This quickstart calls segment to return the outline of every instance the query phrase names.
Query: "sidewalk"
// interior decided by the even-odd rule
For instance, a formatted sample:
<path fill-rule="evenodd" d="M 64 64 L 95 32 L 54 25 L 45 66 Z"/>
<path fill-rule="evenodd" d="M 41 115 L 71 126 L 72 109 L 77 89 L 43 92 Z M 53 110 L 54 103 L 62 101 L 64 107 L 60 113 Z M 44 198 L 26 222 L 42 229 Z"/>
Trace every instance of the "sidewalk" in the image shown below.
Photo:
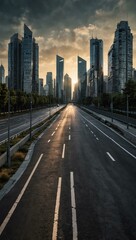
<path fill-rule="evenodd" d="M 128 127 L 128 129 L 127 129 L 127 125 L 125 123 L 118 121 L 114 119 L 113 120 L 112 122 L 112 118 L 105 116 L 101 114 L 95 112 L 91 110 L 84 107 L 81 108 L 86 110 L 86 111 L 90 113 L 99 120 L 104 123 L 110 127 L 111 127 L 117 131 L 122 135 L 128 140 L 134 144 L 135 146 L 136 144 L 136 128 L 135 128 L 131 126 Z"/>

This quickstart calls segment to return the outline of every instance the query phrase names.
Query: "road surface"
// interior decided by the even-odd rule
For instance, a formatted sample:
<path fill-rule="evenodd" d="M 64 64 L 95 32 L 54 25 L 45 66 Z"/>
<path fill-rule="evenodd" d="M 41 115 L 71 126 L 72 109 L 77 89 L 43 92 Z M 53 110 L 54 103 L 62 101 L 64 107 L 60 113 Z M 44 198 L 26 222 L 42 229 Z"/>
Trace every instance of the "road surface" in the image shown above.
<path fill-rule="evenodd" d="M 60 115 L 56 120 L 45 132 L 37 142 L 31 162 L 21 178 L 14 187 L 0 202 L 0 240 L 56 240 L 60 239 L 67 240 L 132 240 L 136 239 L 136 147 L 121 137 L 112 130 L 78 108 L 72 105 L 68 105 L 66 109 L 62 111 Z"/>
<path fill-rule="evenodd" d="M 10 119 L 10 135 L 11 137 L 17 134 L 30 128 L 30 113 L 26 113 L 24 114 L 20 114 L 16 116 L 11 116 Z M 33 126 L 39 123 L 44 120 L 57 111 L 64 106 L 61 106 L 59 107 L 45 108 L 45 109 L 34 111 L 32 113 L 32 126 Z M 3 118 L 5 119 L 0 119 L 0 143 L 4 141 L 8 138 L 8 118 Z"/>

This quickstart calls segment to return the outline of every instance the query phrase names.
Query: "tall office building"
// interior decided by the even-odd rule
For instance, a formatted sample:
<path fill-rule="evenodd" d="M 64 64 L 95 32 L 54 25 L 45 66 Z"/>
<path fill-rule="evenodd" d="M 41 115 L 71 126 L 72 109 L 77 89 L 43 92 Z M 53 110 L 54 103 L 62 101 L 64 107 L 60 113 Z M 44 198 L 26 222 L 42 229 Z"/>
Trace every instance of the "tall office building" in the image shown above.
<path fill-rule="evenodd" d="M 33 64 L 33 41 L 32 32 L 24 23 L 24 32 L 23 45 L 22 50 L 23 48 L 23 91 L 27 93 L 33 92 L 32 91 L 32 76 L 33 70 L 32 72 Z"/>
<path fill-rule="evenodd" d="M 9 87 L 15 90 L 22 90 L 22 56 L 22 37 L 17 33 L 10 38 L 10 43 L 8 45 L 8 73 L 9 83 Z"/>
<path fill-rule="evenodd" d="M 34 93 L 38 93 L 39 81 L 39 47 L 34 38 L 33 39 L 33 61 L 32 66 L 33 64 L 32 77 L 32 92 Z"/>
<path fill-rule="evenodd" d="M 53 81 L 52 72 L 47 72 L 46 79 L 46 83 L 49 87 L 49 95 L 52 95 L 53 97 Z"/>
<path fill-rule="evenodd" d="M 5 82 L 5 70 L 3 65 L 1 63 L 0 70 L 0 84 L 4 84 Z"/>
<path fill-rule="evenodd" d="M 64 80 L 64 99 L 65 103 L 69 103 L 71 100 L 71 92 L 72 84 L 72 80 L 67 73 L 66 75 L 65 73 Z"/>
<path fill-rule="evenodd" d="M 117 28 L 115 32 L 114 42 L 111 49 L 110 48 L 109 54 L 108 65 L 109 65 L 108 69 L 110 70 L 108 74 L 109 79 L 112 83 L 113 84 L 112 89 L 113 92 L 122 92 L 126 82 L 132 79 L 132 71 L 133 61 L 132 63 L 133 55 L 133 36 L 130 28 L 127 21 L 121 21 L 121 22 L 117 24 Z M 110 77 L 113 76 L 112 78 Z"/>
<path fill-rule="evenodd" d="M 86 92 L 87 78 L 86 62 L 87 61 L 82 58 L 78 56 L 77 58 L 78 66 L 78 75 L 77 73 L 78 77 L 78 101 L 82 101 L 86 96 Z"/>
<path fill-rule="evenodd" d="M 100 96 L 103 92 L 103 41 L 101 39 L 93 38 L 91 39 L 90 40 L 90 74 L 95 78 L 91 79 L 92 83 L 91 85 L 93 86 L 94 91 L 93 95 L 98 96 Z"/>
<path fill-rule="evenodd" d="M 64 58 L 63 58 L 60 56 L 56 55 L 56 96 L 58 103 L 59 101 L 63 102 L 63 84 L 64 68 Z"/>
<path fill-rule="evenodd" d="M 23 38 L 17 33 L 12 36 L 10 40 L 10 42 L 8 46 L 8 73 L 10 88 L 14 89 L 15 90 L 21 90 L 27 93 L 33 92 L 38 93 L 38 89 L 39 71 L 39 49 L 38 45 L 35 41 L 35 40 L 32 36 L 32 32 L 24 23 L 24 36 Z"/>

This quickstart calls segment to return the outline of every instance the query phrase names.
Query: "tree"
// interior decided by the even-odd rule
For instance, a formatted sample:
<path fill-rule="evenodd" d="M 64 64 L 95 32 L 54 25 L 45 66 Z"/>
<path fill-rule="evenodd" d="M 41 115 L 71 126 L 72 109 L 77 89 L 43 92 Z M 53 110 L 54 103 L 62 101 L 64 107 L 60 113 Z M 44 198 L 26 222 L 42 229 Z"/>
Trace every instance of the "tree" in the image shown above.
<path fill-rule="evenodd" d="M 7 111 L 8 96 L 8 90 L 6 86 L 6 84 L 0 84 L 0 112 L 4 112 Z"/>

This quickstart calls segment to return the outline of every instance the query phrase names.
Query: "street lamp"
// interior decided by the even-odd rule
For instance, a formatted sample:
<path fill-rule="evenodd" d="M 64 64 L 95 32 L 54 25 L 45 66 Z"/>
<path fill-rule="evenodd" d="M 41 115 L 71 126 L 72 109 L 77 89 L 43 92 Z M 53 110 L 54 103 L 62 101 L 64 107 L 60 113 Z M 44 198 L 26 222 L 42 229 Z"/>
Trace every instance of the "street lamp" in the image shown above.
<path fill-rule="evenodd" d="M 11 166 L 11 162 L 10 149 L 10 89 L 9 80 L 9 76 L 8 79 L 8 136 L 7 151 L 7 163 L 9 168 Z"/>
<path fill-rule="evenodd" d="M 127 93 L 127 129 L 129 129 L 129 95 Z"/>
<path fill-rule="evenodd" d="M 30 99 L 30 141 L 32 137 L 32 86 L 31 84 L 31 88 Z"/>

